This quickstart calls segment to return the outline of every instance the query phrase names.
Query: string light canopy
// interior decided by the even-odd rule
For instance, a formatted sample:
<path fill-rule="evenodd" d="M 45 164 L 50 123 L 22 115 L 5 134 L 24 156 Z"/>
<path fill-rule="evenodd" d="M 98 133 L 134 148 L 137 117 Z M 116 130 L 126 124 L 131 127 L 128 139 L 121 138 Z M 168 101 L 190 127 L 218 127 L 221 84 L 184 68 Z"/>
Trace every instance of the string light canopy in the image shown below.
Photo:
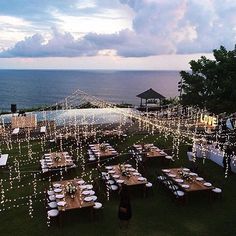
<path fill-rule="evenodd" d="M 201 122 L 202 118 L 202 114 L 206 114 L 205 110 L 194 107 L 171 106 L 167 107 L 163 107 L 158 111 L 151 113 L 140 112 L 134 109 L 126 109 L 120 108 L 115 104 L 90 95 L 81 90 L 77 90 L 71 95 L 57 103 L 47 107 L 39 111 L 43 121 L 47 124 L 47 132 L 32 135 L 30 127 L 26 127 L 23 138 L 18 135 L 13 138 L 10 124 L 7 124 L 5 116 L 0 116 L 1 124 L 1 128 L 0 153 L 13 150 L 16 154 L 14 156 L 14 160 L 10 162 L 7 168 L 4 172 L 4 178 L 0 178 L 1 200 L 0 212 L 22 206 L 28 206 L 29 216 L 33 217 L 33 212 L 34 203 L 42 200 L 45 193 L 45 188 L 48 188 L 52 177 L 58 177 L 63 180 L 64 170 L 61 169 L 57 172 L 52 174 L 49 179 L 43 176 L 41 171 L 38 167 L 39 161 L 43 153 L 51 153 L 54 149 L 47 143 L 58 143 L 60 152 L 65 149 L 69 150 L 76 159 L 81 165 L 82 172 L 80 177 L 87 178 L 90 183 L 94 181 L 94 174 L 97 170 L 97 168 L 86 169 L 86 156 L 84 151 L 89 143 L 100 142 L 101 139 L 108 141 L 112 141 L 115 137 L 113 136 L 107 137 L 104 130 L 113 130 L 120 131 L 116 137 L 121 143 L 140 132 L 146 133 L 135 141 L 141 143 L 145 141 L 147 137 L 152 136 L 154 141 L 163 136 L 165 140 L 172 138 L 172 156 L 173 160 L 179 159 L 179 150 L 181 145 L 189 144 L 193 146 L 193 158 L 196 159 L 196 148 L 200 140 L 207 140 L 207 142 L 222 146 L 223 154 L 228 146 L 235 146 L 235 134 L 234 130 L 224 130 L 222 121 L 220 117 L 215 116 L 218 120 L 218 125 L 210 128 L 207 122 Z M 112 116 L 116 114 L 118 120 L 102 123 L 98 119 L 96 109 L 92 109 L 89 115 L 81 108 L 79 118 L 76 112 L 72 111 L 85 103 L 89 103 Z M 133 144 L 118 152 L 120 156 L 129 154 Z M 26 194 L 16 197 L 12 194 L 13 198 L 8 197 L 17 189 L 19 189 Z M 108 164 L 116 157 L 112 157 L 103 161 L 99 160 L 100 167 Z M 133 153 L 129 158 L 134 158 L 138 166 L 139 159 L 137 154 Z M 65 144 L 62 139 L 68 140 L 72 136 L 75 142 Z M 206 160 L 206 154 L 205 146 L 201 145 L 203 152 L 203 160 Z M 63 116 L 65 112 L 70 114 L 66 120 Z M 59 112 L 57 117 L 52 116 L 53 112 Z M 31 191 L 22 191 L 23 188 L 31 188 Z M 29 179 L 28 183 L 23 182 L 24 178 Z M 132 132 L 127 132 L 126 136 L 121 135 L 132 129 Z M 224 176 L 227 177 L 228 167 Z M 207 132 L 210 129 L 212 133 Z M 117 142 L 114 146 L 116 149 Z M 109 199 L 109 191 L 107 195 Z"/>

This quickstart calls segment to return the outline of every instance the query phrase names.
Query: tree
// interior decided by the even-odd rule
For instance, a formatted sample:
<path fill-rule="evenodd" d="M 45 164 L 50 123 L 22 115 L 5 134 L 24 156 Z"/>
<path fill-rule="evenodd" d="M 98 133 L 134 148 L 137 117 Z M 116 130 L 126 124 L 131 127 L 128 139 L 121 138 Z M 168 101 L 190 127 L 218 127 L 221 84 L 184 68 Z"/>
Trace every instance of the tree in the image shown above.
<path fill-rule="evenodd" d="M 235 49 L 231 51 L 228 51 L 222 46 L 218 49 L 213 50 L 213 53 L 215 60 L 210 60 L 203 56 L 199 60 L 195 61 L 193 60 L 189 63 L 191 67 L 191 72 L 181 71 L 180 74 L 182 78 L 182 88 L 181 103 L 184 105 L 196 105 L 201 108 L 205 108 L 210 111 L 214 113 L 219 113 L 224 112 L 231 113 L 236 111 L 236 44 Z"/>
<path fill-rule="evenodd" d="M 178 105 L 179 103 L 178 97 L 172 97 L 174 98 L 169 97 L 171 98 L 165 98 L 162 102 L 162 106 L 173 105 Z"/>

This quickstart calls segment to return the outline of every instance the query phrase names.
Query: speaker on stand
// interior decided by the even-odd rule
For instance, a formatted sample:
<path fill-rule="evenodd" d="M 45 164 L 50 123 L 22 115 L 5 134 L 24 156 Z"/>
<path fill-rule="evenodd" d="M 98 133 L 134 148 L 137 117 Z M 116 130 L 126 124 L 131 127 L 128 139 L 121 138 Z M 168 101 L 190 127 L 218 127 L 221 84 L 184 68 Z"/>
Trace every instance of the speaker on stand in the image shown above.
<path fill-rule="evenodd" d="M 11 111 L 12 113 L 16 113 L 17 111 L 17 105 L 15 104 L 11 104 Z"/>

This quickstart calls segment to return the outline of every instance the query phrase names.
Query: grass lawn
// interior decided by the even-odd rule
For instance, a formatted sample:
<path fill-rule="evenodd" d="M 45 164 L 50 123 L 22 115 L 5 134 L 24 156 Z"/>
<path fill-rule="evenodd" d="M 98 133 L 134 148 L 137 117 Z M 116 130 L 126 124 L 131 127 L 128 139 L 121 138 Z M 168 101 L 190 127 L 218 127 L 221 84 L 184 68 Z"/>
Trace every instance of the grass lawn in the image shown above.
<path fill-rule="evenodd" d="M 29 215 L 29 206 L 25 205 L 30 201 L 24 196 L 30 196 L 33 192 L 33 187 L 32 182 L 34 178 L 30 171 L 34 170 L 39 171 L 39 160 L 44 152 L 37 141 L 31 142 L 33 154 L 31 161 L 27 156 L 28 150 L 27 143 L 22 143 L 21 156 L 19 153 L 19 147 L 15 144 L 12 150 L 8 151 L 3 145 L 2 149 L 2 153 L 10 153 L 9 166 L 12 166 L 12 178 L 16 177 L 18 173 L 13 173 L 17 166 L 16 160 L 20 162 L 21 180 L 13 179 L 11 190 L 8 170 L 0 170 L 0 176 L 3 181 L 0 191 L 4 188 L 5 202 L 1 202 L 1 210 L 8 208 L 0 213 L 0 229 L 1 235 L 16 235 L 20 236 L 32 235 L 36 236 L 41 235 L 109 235 L 139 235 L 168 236 L 166 235 L 191 236 L 217 236 L 231 236 L 236 235 L 236 227 L 235 223 L 236 217 L 236 174 L 232 175 L 225 179 L 223 169 L 207 159 L 204 165 L 200 160 L 198 166 L 198 173 L 207 180 L 212 183 L 217 187 L 223 188 L 223 198 L 210 201 L 205 194 L 194 194 L 190 196 L 188 202 L 184 205 L 173 200 L 171 193 L 157 184 L 155 180 L 155 171 L 160 172 L 161 169 L 168 166 L 158 161 L 148 163 L 147 170 L 147 177 L 154 185 L 154 194 L 144 198 L 140 196 L 132 196 L 131 200 L 133 215 L 130 225 L 127 232 L 120 230 L 118 222 L 117 211 L 119 200 L 118 196 L 115 196 L 108 201 L 104 201 L 104 208 L 102 217 L 94 221 L 90 221 L 89 216 L 87 212 L 75 211 L 65 217 L 61 229 L 57 224 L 53 224 L 49 229 L 47 226 L 47 219 L 43 191 L 49 184 L 48 180 L 38 179 L 42 176 L 37 173 L 37 191 L 36 200 L 33 198 L 33 219 Z M 117 150 L 126 152 L 129 146 L 138 141 L 147 143 L 152 142 L 160 148 L 172 148 L 171 140 L 156 136 L 134 135 L 123 140 L 118 140 L 114 139 L 110 140 Z M 174 167 L 189 166 L 186 154 L 187 147 L 181 144 L 179 158 L 169 166 Z M 72 178 L 79 176 L 83 173 L 81 160 L 79 160 L 77 171 L 71 174 L 65 178 Z M 83 178 L 88 181 L 92 178 L 90 174 Z M 97 171 L 93 169 L 92 177 L 97 176 Z M 120 161 L 126 160 L 127 156 L 123 156 Z M 87 167 L 85 173 L 89 171 L 91 167 Z M 96 193 L 101 197 L 105 193 Z M 6 202 L 6 199 L 11 199 L 11 202 Z M 23 206 L 17 207 L 20 203 Z"/>

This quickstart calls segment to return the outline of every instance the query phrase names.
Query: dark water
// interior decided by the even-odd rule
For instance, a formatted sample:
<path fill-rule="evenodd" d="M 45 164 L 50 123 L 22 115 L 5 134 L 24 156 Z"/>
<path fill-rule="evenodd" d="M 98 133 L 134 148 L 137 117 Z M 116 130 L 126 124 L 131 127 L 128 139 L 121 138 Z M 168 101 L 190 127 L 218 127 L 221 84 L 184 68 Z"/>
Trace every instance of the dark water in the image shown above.
<path fill-rule="evenodd" d="M 15 103 L 18 108 L 28 108 L 34 106 L 54 104 L 72 93 L 77 89 L 80 89 L 92 95 L 103 99 L 107 101 L 119 103 L 130 103 L 135 105 L 139 104 L 139 100 L 136 95 L 150 88 L 152 88 L 166 97 L 173 97 L 178 95 L 177 88 L 177 84 L 180 79 L 179 72 L 177 71 L 100 71 L 96 70 L 92 71 L 61 70 L 0 70 L 0 109 L 5 110 L 10 108 L 10 104 Z"/>

